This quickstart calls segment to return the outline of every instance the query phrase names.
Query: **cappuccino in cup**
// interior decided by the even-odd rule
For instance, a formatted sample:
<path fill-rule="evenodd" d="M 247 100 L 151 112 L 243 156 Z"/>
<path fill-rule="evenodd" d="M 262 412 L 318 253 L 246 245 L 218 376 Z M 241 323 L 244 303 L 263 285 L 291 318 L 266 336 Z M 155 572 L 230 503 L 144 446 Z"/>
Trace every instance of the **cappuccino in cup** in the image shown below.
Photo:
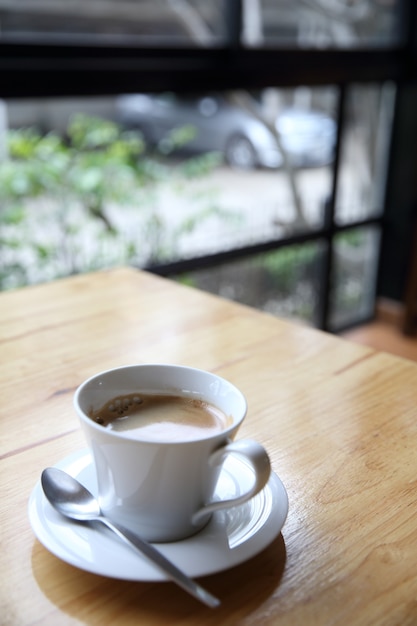
<path fill-rule="evenodd" d="M 246 414 L 247 404 L 242 392 L 231 383 L 216 374 L 190 367 L 156 364 L 120 367 L 96 374 L 80 385 L 74 396 L 74 404 L 91 451 L 91 456 L 97 479 L 97 494 L 102 511 L 106 516 L 151 541 L 162 542 L 181 540 L 197 532 L 208 523 L 213 513 L 247 502 L 265 486 L 270 477 L 270 461 L 267 453 L 260 443 L 247 439 L 233 441 Z M 216 486 L 225 460 L 230 454 L 238 456 L 253 471 L 254 481 L 247 491 L 222 500 L 216 496 Z"/>
<path fill-rule="evenodd" d="M 150 394 L 138 392 L 119 396 L 111 399 L 101 407 L 88 413 L 91 419 L 105 428 L 116 432 L 125 433 L 129 438 L 138 439 L 147 439 L 155 441 L 188 441 L 207 437 L 220 432 L 233 423 L 221 410 L 209 403 L 199 399 L 176 395 Z"/>

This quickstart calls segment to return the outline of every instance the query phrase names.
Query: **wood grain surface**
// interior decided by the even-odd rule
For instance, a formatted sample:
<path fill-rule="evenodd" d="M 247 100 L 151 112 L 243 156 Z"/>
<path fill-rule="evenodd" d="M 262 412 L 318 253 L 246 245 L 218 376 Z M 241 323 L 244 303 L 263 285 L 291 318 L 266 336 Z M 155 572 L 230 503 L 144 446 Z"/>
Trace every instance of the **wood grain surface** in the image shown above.
<path fill-rule="evenodd" d="M 124 268 L 59 281 L 0 295 L 0 478 L 1 482 L 0 621 L 1 625 L 151 625 L 174 624 L 316 625 L 411 626 L 417 624 L 417 364 L 315 330 L 299 326 L 146 273 Z M 209 610 L 172 584 L 117 581 L 82 571 L 55 558 L 34 537 L 27 514 L 28 498 L 43 468 L 86 446 L 72 404 L 73 391 L 86 378 L 101 370 L 126 364 L 147 362 L 177 363 L 212 370 L 236 384 L 248 398 L 249 412 L 238 436 L 253 437 L 266 446 L 274 469 L 285 485 L 289 496 L 289 514 L 281 535 L 266 549 L 250 560 L 227 571 L 200 579 L 222 602 L 220 609 Z"/>

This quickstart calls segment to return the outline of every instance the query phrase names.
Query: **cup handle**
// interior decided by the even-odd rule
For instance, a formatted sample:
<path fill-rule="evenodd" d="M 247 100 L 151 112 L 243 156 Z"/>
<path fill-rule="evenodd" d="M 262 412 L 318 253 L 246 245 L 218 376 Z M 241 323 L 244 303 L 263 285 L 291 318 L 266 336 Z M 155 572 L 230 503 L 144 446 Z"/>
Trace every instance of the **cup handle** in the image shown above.
<path fill-rule="evenodd" d="M 271 471 L 271 466 L 269 457 L 266 451 L 261 444 L 253 440 L 248 439 L 229 443 L 213 452 L 210 457 L 209 461 L 210 465 L 221 465 L 229 454 L 235 454 L 244 458 L 252 467 L 255 479 L 252 487 L 246 492 L 234 498 L 208 503 L 193 514 L 192 523 L 197 525 L 201 522 L 203 518 L 218 510 L 220 510 L 245 503 L 262 490 L 268 482 Z"/>

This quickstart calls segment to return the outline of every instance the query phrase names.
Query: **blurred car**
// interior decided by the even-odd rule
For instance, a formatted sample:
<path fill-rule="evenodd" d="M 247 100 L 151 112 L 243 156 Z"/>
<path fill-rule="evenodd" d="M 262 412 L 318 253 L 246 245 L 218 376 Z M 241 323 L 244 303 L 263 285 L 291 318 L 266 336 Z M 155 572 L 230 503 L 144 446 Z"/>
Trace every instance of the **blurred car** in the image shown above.
<path fill-rule="evenodd" d="M 276 128 L 281 138 L 282 144 L 292 165 L 296 167 L 321 166 L 332 163 L 334 156 L 337 129 L 335 121 L 327 115 L 321 112 L 298 108 L 289 108 L 282 111 L 276 121 Z"/>
<path fill-rule="evenodd" d="M 166 147 L 167 138 L 174 129 L 191 126 L 195 129 L 195 135 L 182 148 L 194 153 L 221 152 L 229 165 L 236 168 L 251 169 L 256 167 L 277 168 L 283 165 L 284 159 L 281 149 L 276 138 L 267 125 L 246 110 L 233 105 L 220 96 L 191 97 L 178 96 L 171 93 L 159 95 L 138 94 L 119 96 L 116 105 L 118 121 L 126 127 L 140 130 L 147 144 L 153 146 Z M 279 134 L 281 145 L 291 165 L 297 167 L 325 165 L 332 161 L 336 135 L 336 124 L 330 117 L 320 112 L 294 108 L 288 108 L 281 112 L 276 121 L 276 129 Z"/>

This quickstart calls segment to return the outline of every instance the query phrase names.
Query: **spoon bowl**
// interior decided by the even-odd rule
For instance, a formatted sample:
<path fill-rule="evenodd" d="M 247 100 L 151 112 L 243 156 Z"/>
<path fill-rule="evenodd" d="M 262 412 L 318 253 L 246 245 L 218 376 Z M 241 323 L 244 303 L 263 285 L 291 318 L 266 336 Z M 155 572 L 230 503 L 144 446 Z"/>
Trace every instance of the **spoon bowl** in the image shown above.
<path fill-rule="evenodd" d="M 149 542 L 121 525 L 110 520 L 103 515 L 98 501 L 92 493 L 77 480 L 62 470 L 55 468 L 48 468 L 42 471 L 41 480 L 42 488 L 47 499 L 54 509 L 67 518 L 83 522 L 99 521 L 115 532 L 118 536 L 149 559 L 166 573 L 170 579 L 196 598 L 211 608 L 219 607 L 220 603 L 219 599 L 214 596 L 180 570 Z"/>
<path fill-rule="evenodd" d="M 41 482 L 43 490 L 48 500 L 57 511 L 67 518 L 83 521 L 94 521 L 102 515 L 98 501 L 89 490 L 84 487 L 80 482 L 65 472 L 56 468 L 49 468 L 44 470 L 41 476 Z"/>

